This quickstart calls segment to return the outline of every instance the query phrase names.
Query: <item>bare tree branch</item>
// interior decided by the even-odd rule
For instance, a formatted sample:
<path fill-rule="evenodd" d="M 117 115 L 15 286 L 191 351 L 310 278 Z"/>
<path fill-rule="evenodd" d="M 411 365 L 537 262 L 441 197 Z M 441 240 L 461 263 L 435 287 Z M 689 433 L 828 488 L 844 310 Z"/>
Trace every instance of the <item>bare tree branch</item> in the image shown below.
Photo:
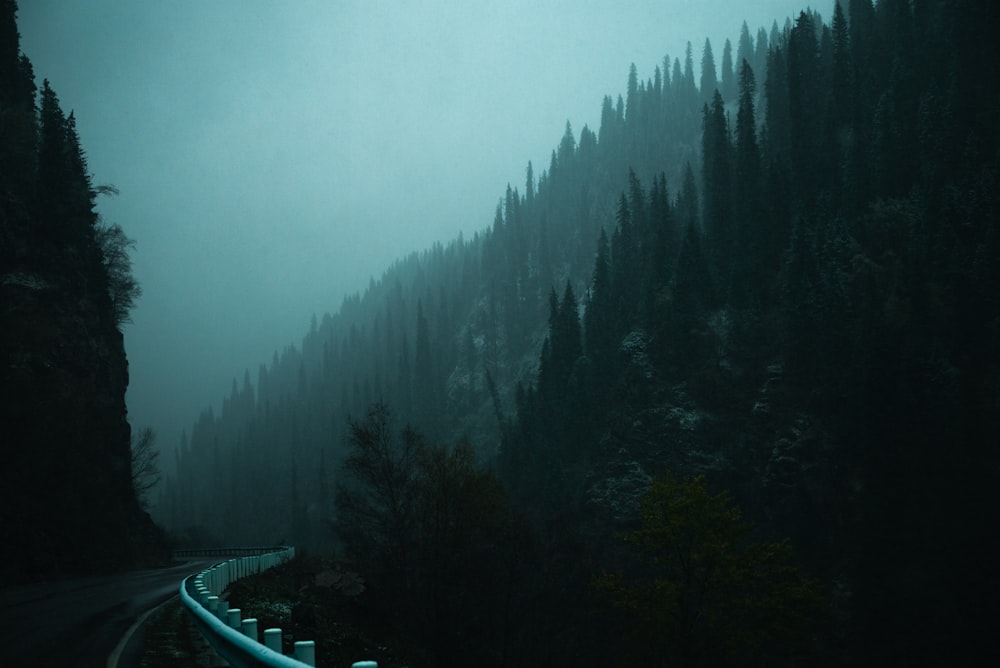
<path fill-rule="evenodd" d="M 133 433 L 131 446 L 132 456 L 132 483 L 136 497 L 143 508 L 148 508 L 149 501 L 148 497 L 149 493 L 161 480 L 161 476 L 158 464 L 159 451 L 156 447 L 156 432 L 149 426 L 140 429 L 137 434 Z"/>

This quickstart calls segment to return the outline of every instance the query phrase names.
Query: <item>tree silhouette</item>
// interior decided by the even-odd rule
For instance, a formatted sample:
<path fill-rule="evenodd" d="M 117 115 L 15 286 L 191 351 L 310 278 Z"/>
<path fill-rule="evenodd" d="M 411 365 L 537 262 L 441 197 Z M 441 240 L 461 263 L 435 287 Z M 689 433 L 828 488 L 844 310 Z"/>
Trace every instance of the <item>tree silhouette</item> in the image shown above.
<path fill-rule="evenodd" d="M 132 434 L 131 451 L 131 474 L 133 490 L 142 507 L 148 509 L 149 505 L 149 494 L 159 483 L 162 479 L 158 461 L 160 452 L 156 442 L 156 432 L 149 426 L 140 429 L 138 434 Z"/>
<path fill-rule="evenodd" d="M 710 41 L 706 38 L 703 50 L 701 65 L 700 91 L 702 99 L 710 101 L 718 86 L 718 79 L 714 57 Z"/>

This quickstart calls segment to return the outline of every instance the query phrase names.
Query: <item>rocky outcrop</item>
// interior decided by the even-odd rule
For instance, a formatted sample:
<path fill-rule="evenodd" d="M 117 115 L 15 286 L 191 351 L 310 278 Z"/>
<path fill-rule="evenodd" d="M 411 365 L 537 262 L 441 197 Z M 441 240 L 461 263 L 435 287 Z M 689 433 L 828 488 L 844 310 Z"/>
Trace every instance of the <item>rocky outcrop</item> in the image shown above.
<path fill-rule="evenodd" d="M 4 578 L 11 581 L 120 569 L 137 563 L 147 544 L 160 542 L 159 532 L 137 504 L 131 482 L 130 430 L 125 403 L 128 369 L 122 334 L 101 304 L 102 295 L 86 282 L 51 272 L 47 275 L 19 272 L 0 278 L 0 351 L 0 371 L 6 398 L 0 411 L 6 430 L 2 512 L 7 544 L 20 546 L 7 557 L 13 561 L 3 569 Z"/>

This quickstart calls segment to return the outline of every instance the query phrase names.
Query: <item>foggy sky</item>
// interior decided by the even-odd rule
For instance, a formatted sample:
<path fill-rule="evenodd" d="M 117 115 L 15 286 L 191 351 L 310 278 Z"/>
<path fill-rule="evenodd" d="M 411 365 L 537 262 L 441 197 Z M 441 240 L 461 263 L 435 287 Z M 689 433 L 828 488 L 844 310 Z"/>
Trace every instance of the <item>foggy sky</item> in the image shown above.
<path fill-rule="evenodd" d="M 121 195 L 99 200 L 100 214 L 135 239 L 134 272 L 144 291 L 124 334 L 131 375 L 128 403 L 132 427 L 154 426 L 168 454 L 204 407 L 216 406 L 248 368 L 254 382 L 258 366 L 290 344 L 299 345 L 313 314 L 336 313 L 345 294 L 362 290 L 398 257 L 487 228 L 508 182 L 522 190 L 528 160 L 540 175 L 569 120 L 577 137 L 585 124 L 598 131 L 602 96 L 623 94 L 631 62 L 646 81 L 666 55 L 683 60 L 686 41 L 692 42 L 697 81 L 704 39 L 709 36 L 718 68 L 727 37 L 736 49 L 743 19 L 752 32 L 798 14 L 807 4 L 801 0 L 522 1 L 230 0 L 141 1 L 137 0 L 20 0 L 19 24 L 23 51 L 33 62 L 38 84 L 48 77 L 66 112 L 73 110 L 95 184 L 114 184 Z M 834 3 L 818 8 L 827 18 Z"/>

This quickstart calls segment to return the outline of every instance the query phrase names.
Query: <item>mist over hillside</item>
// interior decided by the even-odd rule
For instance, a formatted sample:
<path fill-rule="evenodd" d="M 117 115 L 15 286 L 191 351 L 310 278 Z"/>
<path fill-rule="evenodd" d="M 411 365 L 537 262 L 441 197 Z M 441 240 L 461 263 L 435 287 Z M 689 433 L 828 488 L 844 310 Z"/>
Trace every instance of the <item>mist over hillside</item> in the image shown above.
<path fill-rule="evenodd" d="M 995 3 L 930 0 L 832 0 L 828 14 L 808 9 L 717 40 L 693 35 L 682 53 L 621 68 L 622 92 L 592 100 L 597 124 L 566 123 L 547 159 L 526 161 L 522 178 L 499 189 L 492 224 L 399 258 L 333 311 L 314 318 L 301 340 L 252 365 L 174 441 L 166 439 L 152 514 L 179 546 L 293 544 L 309 556 L 296 562 L 287 622 L 346 645 L 358 638 L 336 635 L 335 614 L 371 622 L 405 665 L 583 665 L 966 664 L 989 649 L 997 549 L 985 528 L 998 524 L 1000 415 L 1000 231 L 997 218 L 1000 141 Z M 72 370 L 77 380 L 115 380 L 61 393 L 95 400 L 116 428 L 117 457 L 88 456 L 95 475 L 122 467 L 122 347 L 112 314 L 66 315 L 107 291 L 52 290 L 60 307 L 41 317 L 35 268 L 4 273 L 21 353 L 9 355 L 8 377 L 38 381 L 13 413 L 45 405 L 59 375 L 17 362 L 45 356 L 24 342 L 79 322 L 98 322 L 108 344 L 66 336 L 91 352 L 112 350 L 114 359 Z M 3 258 L 101 276 L 75 254 L 36 252 L 31 217 L 8 205 L 3 233 L 17 242 Z M 96 223 L 93 188 L 80 151 L 66 150 L 79 218 L 52 216 L 45 197 L 30 200 L 43 221 Z M 79 139 L 45 83 L 41 130 L 58 126 L 72 150 Z M 445 201 L 460 197 L 461 181 L 428 174 L 426 186 Z M 5 170 L 7 202 L 28 201 L 23 169 Z M 30 130 L 32 113 L 24 96 L 3 108 Z M 4 149 L 30 163 L 23 132 L 4 136 Z M 25 64 L 8 58 L 8 74 L 28 90 Z M 74 416 L 54 438 L 62 454 L 78 421 Z M 379 198 L 397 195 L 389 167 Z M 80 417 L 89 410 L 70 402 L 64 414 Z"/>
<path fill-rule="evenodd" d="M 614 534 L 637 525 L 642 496 L 659 475 L 702 476 L 714 490 L 728 490 L 764 538 L 790 538 L 798 564 L 819 581 L 830 615 L 795 652 L 836 662 L 954 652 L 944 643 L 889 649 L 906 636 L 957 638 L 971 576 L 983 587 L 990 578 L 959 555 L 982 553 L 971 517 L 992 514 L 990 448 L 998 436 L 996 340 L 974 323 L 997 323 L 995 181 L 998 139 L 980 69 L 997 64 L 980 5 L 840 2 L 827 20 L 812 11 L 714 46 L 708 39 L 642 77 L 633 65 L 622 94 L 604 98 L 598 128 L 567 126 L 547 165 L 527 164 L 524 181 L 507 187 L 490 228 L 403 258 L 334 313 L 314 322 L 304 339 L 234 385 L 219 414 L 203 412 L 177 452 L 177 473 L 164 488 L 158 513 L 173 530 L 226 542 L 278 535 L 311 548 L 361 555 L 345 504 L 367 432 L 416 434 L 427 447 L 466 442 L 505 487 L 512 509 L 539 541 L 533 562 L 543 575 L 534 592 L 557 609 L 587 590 L 579 588 L 602 567 L 628 564 L 612 546 Z M 560 560 L 566 540 L 587 557 L 570 567 Z M 541 608 L 532 619 L 543 629 L 557 622 Z M 928 549 L 928 531 L 949 548 Z M 570 623 L 582 631 L 592 622 L 584 614 Z M 415 527 L 414 546 L 431 539 Z M 714 650 L 686 648 L 704 658 Z"/>

